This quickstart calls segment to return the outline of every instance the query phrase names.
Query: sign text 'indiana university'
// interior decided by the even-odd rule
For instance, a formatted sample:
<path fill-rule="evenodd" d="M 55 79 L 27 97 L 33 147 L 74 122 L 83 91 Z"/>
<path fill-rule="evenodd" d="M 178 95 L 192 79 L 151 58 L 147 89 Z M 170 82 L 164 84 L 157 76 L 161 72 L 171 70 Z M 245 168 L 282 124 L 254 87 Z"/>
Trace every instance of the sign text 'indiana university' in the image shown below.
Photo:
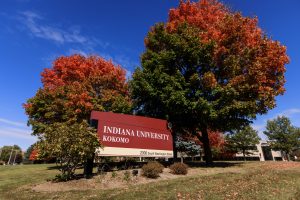
<path fill-rule="evenodd" d="M 173 142 L 171 133 L 167 126 L 167 121 L 163 120 L 131 115 L 119 114 L 108 112 L 101 112 L 93 111 L 90 119 L 98 121 L 97 133 L 104 148 L 99 150 L 99 156 L 126 156 L 149 157 L 173 157 Z"/>

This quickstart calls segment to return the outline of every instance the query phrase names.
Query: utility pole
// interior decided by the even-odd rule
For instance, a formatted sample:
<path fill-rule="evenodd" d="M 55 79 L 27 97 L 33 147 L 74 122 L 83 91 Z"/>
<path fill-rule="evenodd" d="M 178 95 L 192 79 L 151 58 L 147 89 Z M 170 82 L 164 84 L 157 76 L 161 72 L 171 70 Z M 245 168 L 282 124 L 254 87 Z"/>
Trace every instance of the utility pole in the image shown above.
<path fill-rule="evenodd" d="M 14 147 L 12 147 L 12 148 L 9 159 L 8 164 L 10 163 L 12 155 L 12 153 L 14 149 Z"/>

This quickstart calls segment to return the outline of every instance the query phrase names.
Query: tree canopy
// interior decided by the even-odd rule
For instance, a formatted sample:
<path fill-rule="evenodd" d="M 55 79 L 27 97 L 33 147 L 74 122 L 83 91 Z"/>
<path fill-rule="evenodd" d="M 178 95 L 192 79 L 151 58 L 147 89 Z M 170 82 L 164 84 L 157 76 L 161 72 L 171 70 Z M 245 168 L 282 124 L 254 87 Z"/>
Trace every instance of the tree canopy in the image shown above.
<path fill-rule="evenodd" d="M 125 113 L 130 112 L 131 106 L 131 101 L 128 92 L 128 87 L 126 82 L 125 71 L 119 66 L 115 66 L 111 61 L 107 61 L 98 56 L 92 56 L 86 57 L 79 55 L 74 55 L 67 57 L 63 56 L 56 59 L 53 63 L 52 69 L 45 69 L 42 73 L 42 79 L 43 87 L 39 89 L 34 97 L 27 100 L 24 106 L 26 112 L 29 117 L 28 123 L 33 127 L 33 134 L 38 135 L 43 133 L 45 126 L 57 122 L 65 122 L 72 119 L 78 122 L 85 120 L 89 120 L 90 114 L 92 110 L 103 111 L 109 111 Z"/>
<path fill-rule="evenodd" d="M 254 150 L 258 150 L 255 148 L 254 147 L 258 144 L 259 144 L 260 137 L 258 136 L 258 132 L 255 130 L 250 126 L 247 126 L 243 128 L 243 129 L 235 131 L 233 134 L 230 134 L 226 135 L 226 145 L 231 151 L 238 152 L 243 154 L 244 160 L 246 160 L 246 157 L 244 156 L 252 154 Z"/>
<path fill-rule="evenodd" d="M 181 1 L 179 7 L 170 10 L 168 22 L 156 24 L 149 32 L 145 40 L 146 49 L 141 58 L 142 66 L 135 70 L 131 84 L 133 98 L 138 114 L 166 119 L 172 123 L 174 128 L 197 136 L 204 146 L 207 164 L 212 162 L 211 150 L 209 145 L 208 130 L 223 132 L 238 129 L 250 123 L 259 114 L 263 114 L 276 106 L 275 97 L 284 93 L 284 79 L 285 65 L 289 60 L 286 54 L 286 48 L 279 43 L 267 37 L 257 25 L 257 18 L 243 17 L 240 13 L 232 12 L 222 4 L 214 0 L 200 0 L 199 2 Z"/>
<path fill-rule="evenodd" d="M 271 147 L 272 149 L 281 151 L 285 153 L 288 157 L 288 160 L 293 150 L 300 148 L 300 129 L 292 125 L 290 119 L 287 117 L 283 116 L 279 116 L 275 119 L 267 121 L 266 131 L 264 131 L 264 133 L 268 138 L 270 141 Z"/>

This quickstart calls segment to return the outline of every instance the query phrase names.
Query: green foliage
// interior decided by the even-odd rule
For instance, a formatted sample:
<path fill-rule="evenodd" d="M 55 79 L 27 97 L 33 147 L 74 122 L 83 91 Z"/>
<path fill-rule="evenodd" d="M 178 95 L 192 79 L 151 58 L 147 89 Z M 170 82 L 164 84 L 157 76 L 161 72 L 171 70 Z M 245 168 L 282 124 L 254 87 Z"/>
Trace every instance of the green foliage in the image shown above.
<path fill-rule="evenodd" d="M 253 146 L 257 145 L 258 144 L 260 139 L 258 135 L 258 132 L 255 130 L 250 126 L 247 126 L 240 130 L 239 130 L 232 134 L 226 135 L 226 145 L 229 150 L 235 152 L 239 152 L 243 154 L 245 160 L 245 156 L 248 155 L 252 154 L 251 150 L 253 150 Z"/>
<path fill-rule="evenodd" d="M 100 146 L 97 135 L 96 134 L 96 130 L 90 127 L 86 121 L 79 123 L 70 120 L 70 122 L 60 123 L 55 123 L 46 127 L 44 133 L 40 138 L 38 145 L 40 151 L 41 149 L 41 157 L 56 157 L 61 171 L 63 180 L 67 175 L 67 179 L 71 179 L 73 176 L 78 166 L 82 163 L 88 158 L 92 158 L 96 148 Z"/>
<path fill-rule="evenodd" d="M 146 39 L 147 48 L 145 53 L 142 56 L 142 68 L 137 68 L 133 75 L 133 79 L 130 84 L 134 101 L 136 106 L 137 114 L 166 119 L 173 124 L 173 129 L 179 132 L 188 132 L 196 135 L 200 130 L 203 136 L 207 138 L 204 142 L 198 134 L 203 143 L 208 144 L 208 140 L 207 127 L 219 128 L 223 121 L 218 119 L 217 112 L 221 116 L 229 115 L 221 112 L 217 104 L 220 101 L 226 102 L 227 101 L 218 99 L 214 102 L 214 95 L 220 96 L 218 88 L 207 88 L 202 78 L 212 64 L 211 58 L 214 46 L 213 43 L 204 44 L 199 41 L 199 30 L 191 27 L 185 24 L 181 26 L 173 33 L 168 33 L 163 24 L 157 24 L 148 35 Z M 209 148 L 205 148 L 207 156 L 211 153 Z"/>
<path fill-rule="evenodd" d="M 155 161 L 153 162 L 149 162 L 142 167 L 142 175 L 148 178 L 155 178 L 159 177 L 159 173 L 162 173 L 164 168 L 165 167 L 161 164 Z"/>
<path fill-rule="evenodd" d="M 291 155 L 292 155 L 295 161 L 300 161 L 300 148 L 299 148 L 295 150 L 294 150 Z"/>
<path fill-rule="evenodd" d="M 145 40 L 146 50 L 142 56 L 142 67 L 135 70 L 130 86 L 137 114 L 166 119 L 171 122 L 173 126 L 173 131 L 182 132 L 195 135 L 203 143 L 204 151 L 208 164 L 212 162 L 211 151 L 208 136 L 208 130 L 224 132 L 239 129 L 248 124 L 255 119 L 257 114 L 263 114 L 275 106 L 274 100 L 276 95 L 282 94 L 282 88 L 280 89 L 275 85 L 271 93 L 261 88 L 255 80 L 255 76 L 250 71 L 257 65 L 256 56 L 261 55 L 257 52 L 264 47 L 255 47 L 244 52 L 242 56 L 235 54 L 227 57 L 227 54 L 221 55 L 216 55 L 219 48 L 215 40 L 203 41 L 201 37 L 202 32 L 199 28 L 184 23 L 177 26 L 170 32 L 163 23 L 154 25 Z M 231 42 L 224 41 L 227 45 L 228 51 L 234 52 L 235 46 L 230 46 Z M 274 76 L 281 84 L 282 74 L 278 73 L 278 77 Z M 255 73 L 259 71 L 264 69 L 255 69 Z M 268 86 L 269 89 L 274 86 Z"/>
<path fill-rule="evenodd" d="M 170 166 L 171 173 L 179 175 L 186 175 L 188 172 L 188 166 L 186 164 L 182 163 L 175 163 Z"/>
<path fill-rule="evenodd" d="M 130 182 L 131 176 L 131 175 L 129 171 L 125 171 L 124 174 L 124 175 L 123 179 L 128 182 L 129 180 Z"/>
<path fill-rule="evenodd" d="M 277 150 L 285 152 L 288 156 L 288 159 L 293 150 L 296 149 L 300 147 L 300 129 L 294 126 L 293 127 L 289 118 L 284 116 L 278 116 L 276 119 L 272 120 L 268 120 L 266 128 L 266 131 L 263 133 L 267 136 L 271 143 L 271 148 L 275 150 Z"/>
<path fill-rule="evenodd" d="M 73 176 L 72 176 L 65 174 L 59 174 L 57 175 L 56 175 L 54 179 L 51 181 L 56 182 L 65 182 L 71 180 L 72 180 Z M 74 175 L 73 173 L 72 175 Z"/>
<path fill-rule="evenodd" d="M 116 171 L 112 171 L 111 176 L 112 178 L 116 178 L 117 176 L 117 175 Z"/>
<path fill-rule="evenodd" d="M 17 145 L 12 145 L 14 146 L 4 146 L 0 148 L 1 155 L 0 157 L 0 161 L 2 161 L 9 164 L 13 164 L 14 161 L 19 164 L 20 163 L 23 161 L 23 156 L 21 148 Z"/>

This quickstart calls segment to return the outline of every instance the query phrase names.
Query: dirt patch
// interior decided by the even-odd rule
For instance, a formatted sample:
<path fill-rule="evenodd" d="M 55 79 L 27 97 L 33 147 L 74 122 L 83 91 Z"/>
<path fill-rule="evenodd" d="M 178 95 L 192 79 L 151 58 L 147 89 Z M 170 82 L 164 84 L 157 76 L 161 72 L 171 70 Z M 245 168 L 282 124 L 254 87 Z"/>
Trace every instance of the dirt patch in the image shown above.
<path fill-rule="evenodd" d="M 137 176 L 132 176 L 132 170 L 126 170 L 130 172 L 130 179 L 126 179 L 124 175 L 125 171 L 121 171 L 109 172 L 105 174 L 101 175 L 97 175 L 90 179 L 84 179 L 74 180 L 66 182 L 55 183 L 51 182 L 47 182 L 33 186 L 32 190 L 39 192 L 55 192 L 60 191 L 83 190 L 107 189 L 120 188 L 128 188 L 129 186 L 154 182 L 173 179 L 181 177 L 191 176 L 199 174 L 201 171 L 201 174 L 206 175 L 210 174 L 213 172 L 212 170 L 195 168 L 189 168 L 187 176 L 181 175 L 175 175 L 170 173 L 170 169 L 165 168 L 158 179 L 151 179 L 141 176 L 141 172 L 140 168 Z"/>

